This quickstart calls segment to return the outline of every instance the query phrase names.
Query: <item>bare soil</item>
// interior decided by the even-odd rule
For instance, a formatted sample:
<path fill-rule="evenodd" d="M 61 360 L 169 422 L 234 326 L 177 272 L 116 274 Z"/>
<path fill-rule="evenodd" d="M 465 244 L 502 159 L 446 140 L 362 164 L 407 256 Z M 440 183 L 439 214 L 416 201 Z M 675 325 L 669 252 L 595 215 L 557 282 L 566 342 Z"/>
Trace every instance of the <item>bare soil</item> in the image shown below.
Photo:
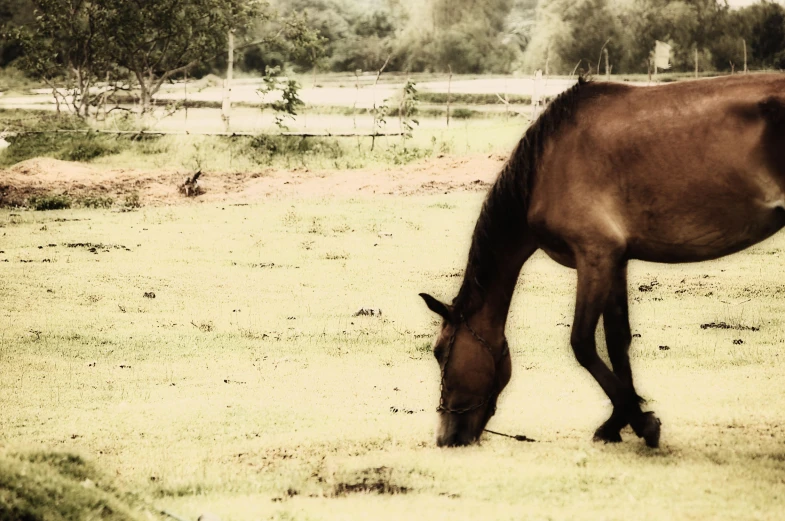
<path fill-rule="evenodd" d="M 191 201 L 250 201 L 272 197 L 312 197 L 366 195 L 408 195 L 446 193 L 458 191 L 484 191 L 497 175 L 506 157 L 497 154 L 462 157 L 442 156 L 399 167 L 350 170 L 312 170 L 301 168 L 290 170 L 274 169 L 252 173 L 234 173 L 204 172 L 198 181 L 203 194 L 193 198 L 186 198 L 177 188 L 192 172 L 173 170 L 157 170 L 109 169 L 100 166 L 45 158 L 30 159 L 0 171 L 0 205 L 21 205 L 31 196 L 50 194 L 65 194 L 76 199 L 96 196 L 119 198 L 136 193 L 144 205 L 166 205 L 187 203 Z"/>

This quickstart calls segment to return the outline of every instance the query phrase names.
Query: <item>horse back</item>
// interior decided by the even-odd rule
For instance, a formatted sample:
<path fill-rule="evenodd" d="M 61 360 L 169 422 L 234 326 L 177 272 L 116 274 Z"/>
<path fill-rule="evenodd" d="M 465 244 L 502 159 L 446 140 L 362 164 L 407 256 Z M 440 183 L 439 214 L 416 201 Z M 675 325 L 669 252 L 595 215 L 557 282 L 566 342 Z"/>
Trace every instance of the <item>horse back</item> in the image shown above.
<path fill-rule="evenodd" d="M 545 144 L 531 195 L 529 218 L 537 229 L 558 237 L 568 248 L 594 234 L 627 249 L 630 257 L 655 261 L 681 262 L 713 258 L 740 250 L 770 235 L 785 224 L 785 75 L 747 75 L 678 83 L 652 87 L 635 87 L 618 84 L 589 83 L 575 98 L 572 120 L 552 136 Z"/>

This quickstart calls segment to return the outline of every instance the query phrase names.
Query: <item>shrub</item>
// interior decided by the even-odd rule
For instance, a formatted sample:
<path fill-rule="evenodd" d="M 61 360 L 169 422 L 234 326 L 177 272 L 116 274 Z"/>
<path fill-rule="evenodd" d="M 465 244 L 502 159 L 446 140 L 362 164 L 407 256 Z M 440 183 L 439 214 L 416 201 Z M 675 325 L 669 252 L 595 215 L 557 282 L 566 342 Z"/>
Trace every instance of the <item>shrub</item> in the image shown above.
<path fill-rule="evenodd" d="M 0 157 L 0 167 L 7 166 L 29 159 L 39 157 L 52 157 L 63 160 L 88 162 L 99 157 L 115 154 L 121 151 L 121 142 L 127 145 L 127 141 L 118 141 L 108 137 L 91 134 L 80 135 L 68 134 L 44 133 L 42 134 L 21 134 L 8 138 L 10 145 Z"/>
<path fill-rule="evenodd" d="M 83 207 L 88 208 L 109 208 L 114 204 L 114 199 L 110 197 L 92 196 L 83 197 L 79 202 Z"/>
<path fill-rule="evenodd" d="M 28 207 L 29 207 L 37 211 L 67 209 L 71 208 L 72 203 L 70 198 L 66 195 L 45 195 L 43 196 L 33 196 L 28 199 Z"/>
<path fill-rule="evenodd" d="M 384 151 L 383 155 L 385 161 L 395 165 L 404 165 L 421 159 L 430 155 L 432 151 L 416 147 L 408 147 L 397 145 L 392 145 Z"/>
<path fill-rule="evenodd" d="M 275 157 L 284 157 L 288 156 L 299 157 L 306 155 L 317 155 L 332 159 L 342 157 L 342 149 L 337 140 L 328 138 L 275 135 L 260 135 L 244 143 L 254 159 L 261 163 L 268 163 Z"/>
<path fill-rule="evenodd" d="M 117 141 L 111 142 L 103 136 L 97 136 L 90 134 L 79 136 L 66 142 L 64 146 L 58 154 L 59 158 L 70 161 L 88 162 L 99 157 L 115 154 L 119 152 L 120 148 Z"/>
<path fill-rule="evenodd" d="M 449 96 L 450 103 L 457 104 L 493 105 L 501 103 L 497 94 L 479 93 L 453 93 L 450 95 L 444 92 L 418 92 L 419 99 L 422 103 L 437 104 L 446 104 Z M 527 104 L 531 103 L 531 95 L 507 94 L 507 101 L 512 104 Z"/>
<path fill-rule="evenodd" d="M 452 114 L 451 114 L 453 118 L 458 119 L 469 119 L 473 117 L 476 113 L 476 111 L 460 107 L 453 109 Z"/>
<path fill-rule="evenodd" d="M 124 199 L 122 206 L 124 210 L 130 210 L 134 209 L 141 208 L 142 204 L 138 192 L 134 192 L 127 195 Z"/>

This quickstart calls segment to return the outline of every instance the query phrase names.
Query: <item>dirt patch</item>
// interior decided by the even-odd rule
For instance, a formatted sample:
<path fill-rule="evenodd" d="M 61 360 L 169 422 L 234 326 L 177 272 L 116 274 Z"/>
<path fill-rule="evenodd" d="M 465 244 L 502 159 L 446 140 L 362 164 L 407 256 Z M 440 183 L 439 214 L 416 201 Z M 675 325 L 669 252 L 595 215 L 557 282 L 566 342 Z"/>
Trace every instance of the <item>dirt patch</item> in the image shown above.
<path fill-rule="evenodd" d="M 46 158 L 36 158 L 21 162 L 5 170 L 0 170 L 0 205 L 10 206 L 24 204 L 30 197 L 54 194 L 67 195 L 77 200 L 92 197 L 110 197 L 119 199 L 132 194 L 144 194 L 146 200 L 150 200 L 181 197 L 177 191 L 177 185 L 182 182 L 182 175 L 175 172 L 164 171 L 152 172 L 118 169 L 111 170 L 98 166 Z"/>
<path fill-rule="evenodd" d="M 52 194 L 65 194 L 77 200 L 92 197 L 111 197 L 118 201 L 133 194 L 138 194 L 141 204 L 147 205 L 189 204 L 193 201 L 251 201 L 274 197 L 308 197 L 367 195 L 412 195 L 449 193 L 459 191 L 485 192 L 498 174 L 505 158 L 497 154 L 457 158 L 447 156 L 429 159 L 397 168 L 313 171 L 303 168 L 246 173 L 225 173 L 203 172 L 198 183 L 204 194 L 188 199 L 177 189 L 191 173 L 173 169 L 153 171 L 125 169 L 111 169 L 100 166 L 44 158 L 28 159 L 0 172 L 0 206 L 23 205 L 30 197 Z"/>
<path fill-rule="evenodd" d="M 727 329 L 745 331 L 752 331 L 756 332 L 760 330 L 760 327 L 741 325 L 743 324 L 728 324 L 725 322 L 713 322 L 709 323 L 701 324 L 700 329 Z"/>
<path fill-rule="evenodd" d="M 392 473 L 392 469 L 383 466 L 381 467 L 364 469 L 351 479 L 344 482 L 337 482 L 333 488 L 333 496 L 345 496 L 349 494 L 356 493 L 395 494 L 404 494 L 410 491 L 408 487 L 395 484 L 390 482 Z"/>

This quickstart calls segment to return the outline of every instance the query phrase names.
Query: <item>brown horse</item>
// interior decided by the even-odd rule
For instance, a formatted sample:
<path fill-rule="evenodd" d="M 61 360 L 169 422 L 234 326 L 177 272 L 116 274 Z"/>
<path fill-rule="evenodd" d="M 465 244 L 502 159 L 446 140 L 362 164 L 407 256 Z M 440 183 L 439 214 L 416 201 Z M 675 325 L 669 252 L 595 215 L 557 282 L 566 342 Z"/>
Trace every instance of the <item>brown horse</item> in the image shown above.
<path fill-rule="evenodd" d="M 487 195 L 475 227 L 462 286 L 450 306 L 421 293 L 428 307 L 445 319 L 433 350 L 441 368 L 440 426 L 436 443 L 442 447 L 475 443 L 495 410 L 496 400 L 511 377 L 511 363 L 505 335 L 505 325 L 514 288 L 523 264 L 539 248 L 557 262 L 577 270 L 577 295 L 570 342 L 578 362 L 591 373 L 613 403 L 612 416 L 595 432 L 595 440 L 621 442 L 620 430 L 628 424 L 651 447 L 659 446 L 660 422 L 652 412 L 641 411 L 641 399 L 635 391 L 628 353 L 631 337 L 628 314 L 626 265 L 630 259 L 667 263 L 699 262 L 731 254 L 766 239 L 785 225 L 785 75 L 754 75 L 729 77 L 648 87 L 581 81 L 558 97 L 525 133 Z M 595 329 L 602 315 L 612 370 L 597 355 Z"/>

